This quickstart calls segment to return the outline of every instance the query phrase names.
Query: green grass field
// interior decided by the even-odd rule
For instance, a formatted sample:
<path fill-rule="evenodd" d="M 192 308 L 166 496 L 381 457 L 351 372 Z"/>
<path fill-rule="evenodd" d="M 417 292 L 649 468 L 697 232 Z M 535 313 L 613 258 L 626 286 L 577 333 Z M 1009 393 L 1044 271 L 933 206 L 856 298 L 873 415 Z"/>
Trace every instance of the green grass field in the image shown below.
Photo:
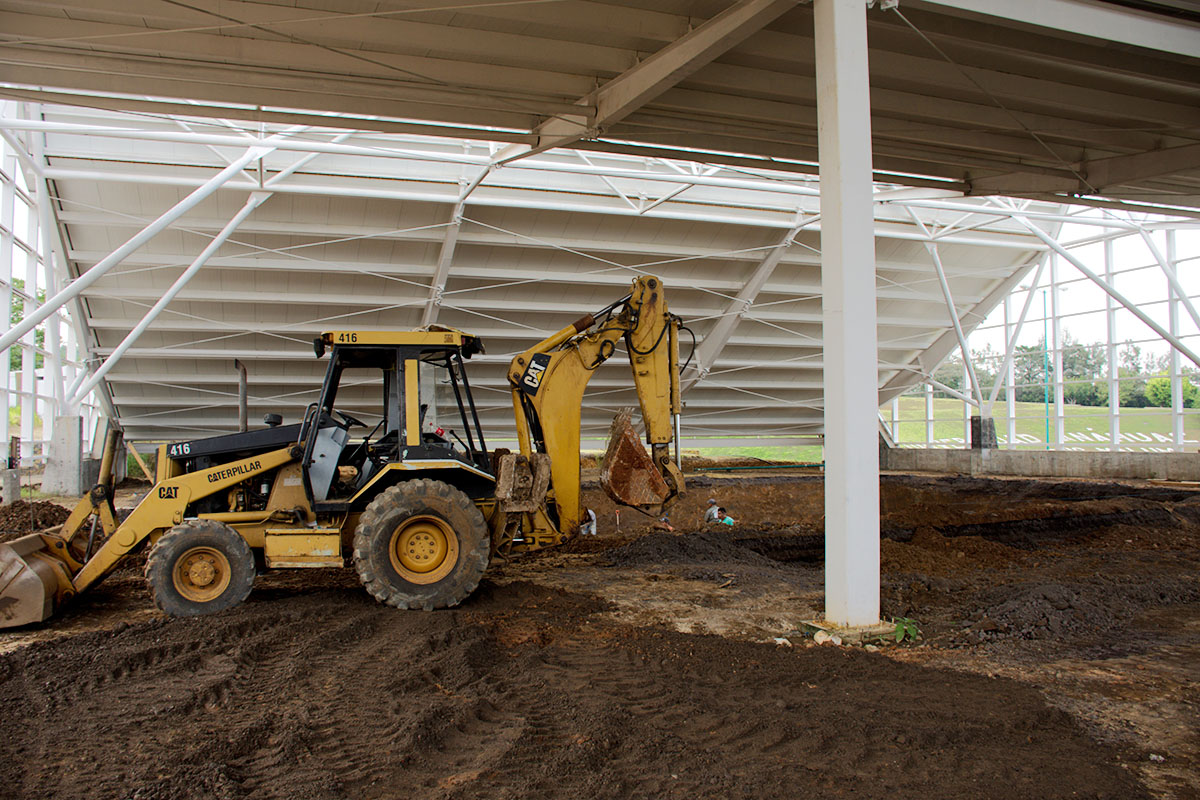
<path fill-rule="evenodd" d="M 1127 408 L 1120 411 L 1121 446 L 1126 449 L 1145 447 L 1170 447 L 1172 432 L 1171 410 L 1163 408 Z M 1064 447 L 1104 448 L 1108 446 L 1109 426 L 1107 408 L 1066 405 L 1064 409 Z M 1044 449 L 1047 435 L 1046 406 L 1040 403 L 1015 403 L 1016 434 L 1020 448 Z M 934 440 L 940 444 L 960 444 L 964 436 L 963 403 L 957 400 L 934 399 Z M 899 443 L 925 443 L 924 400 L 919 397 L 901 397 L 900 402 L 899 427 L 897 439 Z M 1200 409 L 1184 409 L 1184 438 L 1194 446 L 1200 439 Z M 1006 409 L 1003 403 L 997 403 L 993 410 L 997 434 L 1003 446 L 1008 428 Z M 1050 441 L 1055 441 L 1056 421 L 1051 403 L 1049 426 Z M 891 409 L 889 405 L 881 410 L 884 420 L 891 421 Z"/>
<path fill-rule="evenodd" d="M 1120 411 L 1121 448 L 1129 450 L 1171 450 L 1172 424 L 1170 410 L 1163 408 L 1127 408 Z M 1064 449 L 1108 450 L 1109 425 L 1106 407 L 1089 407 L 1066 405 L 1064 409 Z M 754 446 L 749 439 L 746 446 L 732 447 L 700 448 L 702 454 L 712 456 L 740 456 L 787 462 L 815 462 L 823 459 L 821 446 Z M 957 400 L 934 399 L 934 446 L 965 447 L 963 402 Z M 1044 403 L 1015 403 L 1017 449 L 1045 450 L 1047 426 Z M 925 444 L 925 410 L 923 397 L 901 397 L 897 440 L 899 444 Z M 1200 443 L 1200 409 L 1186 409 L 1184 413 L 1184 437 L 1186 450 L 1195 451 Z M 1005 404 L 999 401 L 993 410 L 996 429 L 1001 447 L 1006 447 L 1008 422 Z M 1054 407 L 1050 404 L 1049 441 L 1055 441 Z M 880 410 L 884 419 L 891 422 L 891 404 Z"/>

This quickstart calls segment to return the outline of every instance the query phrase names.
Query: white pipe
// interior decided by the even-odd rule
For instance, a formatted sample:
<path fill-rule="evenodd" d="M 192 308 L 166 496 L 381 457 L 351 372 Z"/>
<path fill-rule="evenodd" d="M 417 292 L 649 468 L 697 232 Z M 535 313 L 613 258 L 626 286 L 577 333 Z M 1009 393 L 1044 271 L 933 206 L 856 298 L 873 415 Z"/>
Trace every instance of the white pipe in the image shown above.
<path fill-rule="evenodd" d="M 1040 282 L 1047 259 L 1043 257 L 1040 261 L 1025 302 L 1018 318 L 1015 329 L 1007 341 L 1005 359 L 994 384 L 987 404 L 986 414 L 990 414 L 999 392 L 1002 382 L 1007 374 L 1015 357 L 1015 349 L 1017 340 L 1021 332 L 1035 294 L 1034 290 Z"/>
<path fill-rule="evenodd" d="M 1179 279 L 1170 259 L 1164 256 L 1154 242 L 1147 229 L 1139 227 L 1138 231 L 1156 261 L 1165 275 L 1171 288 L 1180 302 L 1184 305 L 1196 326 L 1200 329 L 1200 316 Z"/>
<path fill-rule="evenodd" d="M 1195 364 L 1200 367 L 1200 357 L 1177 338 L 1152 319 L 1136 305 L 1085 265 L 1051 237 L 1039 228 L 1026 220 L 1017 218 L 1019 222 L 1113 298 Z"/>
<path fill-rule="evenodd" d="M 249 215 L 256 208 L 271 197 L 273 193 L 253 192 L 243 207 L 206 247 L 141 321 L 109 356 L 83 387 L 70 393 L 72 405 L 76 405 L 95 387 L 161 312 Z M 273 187 L 318 157 L 320 153 L 311 153 L 282 170 L 265 183 L 265 187 Z M 332 140 L 338 142 L 350 137 L 353 133 L 345 133 Z"/>
<path fill-rule="evenodd" d="M 933 387 L 950 395 L 955 398 L 960 400 L 969 405 L 977 406 L 978 404 L 976 400 L 931 377 L 926 377 L 925 382 Z"/>
<path fill-rule="evenodd" d="M 204 249 L 107 358 L 104 362 L 76 392 L 71 399 L 71 404 L 77 404 L 88 394 L 119 361 L 125 353 L 213 255 L 257 207 L 271 195 L 265 193 L 252 193 L 242 208 L 208 244 Z"/>
<path fill-rule="evenodd" d="M 975 405 L 981 409 L 983 403 L 982 390 L 972 363 L 968 344 L 955 307 L 952 294 L 944 271 L 936 244 L 927 244 L 927 248 L 931 255 L 939 282 L 963 359 L 963 362 L 970 380 L 972 390 L 976 399 Z"/>
<path fill-rule="evenodd" d="M 271 151 L 271 147 L 253 147 L 127 241 L 81 276 L 45 302 L 0 338 L 0 352 L 4 351 L 66 303 L 77 296 L 143 244 L 210 195 L 252 161 Z"/>

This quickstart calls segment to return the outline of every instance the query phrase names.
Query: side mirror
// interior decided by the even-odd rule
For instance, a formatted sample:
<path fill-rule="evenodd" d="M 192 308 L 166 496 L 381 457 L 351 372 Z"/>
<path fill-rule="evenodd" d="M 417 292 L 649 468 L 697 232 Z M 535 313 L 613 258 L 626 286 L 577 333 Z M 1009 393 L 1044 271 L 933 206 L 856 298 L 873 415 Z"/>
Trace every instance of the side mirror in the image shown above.
<path fill-rule="evenodd" d="M 281 425 L 283 420 L 281 415 L 274 413 L 269 413 L 263 416 L 263 421 L 267 426 L 272 428 Z"/>

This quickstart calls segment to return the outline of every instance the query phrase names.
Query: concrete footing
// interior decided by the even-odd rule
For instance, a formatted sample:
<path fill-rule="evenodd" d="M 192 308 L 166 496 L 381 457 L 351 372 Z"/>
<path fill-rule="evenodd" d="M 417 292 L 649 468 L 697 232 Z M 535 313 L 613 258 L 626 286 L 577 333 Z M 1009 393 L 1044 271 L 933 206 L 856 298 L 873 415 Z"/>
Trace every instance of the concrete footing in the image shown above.
<path fill-rule="evenodd" d="M 826 641 L 828 636 L 834 643 L 849 644 L 858 644 L 874 642 L 889 636 L 894 636 L 896 626 L 892 623 L 879 623 L 875 625 L 846 627 L 835 625 L 824 620 L 816 620 L 801 622 L 801 631 L 805 634 Z"/>
<path fill-rule="evenodd" d="M 881 468 L 894 471 L 923 472 L 939 472 L 975 476 L 994 475 L 999 476 L 1062 477 L 1108 479 L 1118 478 L 1200 481 L 1200 455 L 1193 453 L 1098 452 L 982 450 L 906 448 L 893 448 L 881 453 Z"/>
<path fill-rule="evenodd" d="M 83 439 L 82 418 L 78 416 L 63 416 L 55 418 L 52 439 L 49 443 L 46 465 L 42 481 L 42 493 L 75 496 L 81 495 L 84 490 L 82 471 L 82 445 Z"/>
<path fill-rule="evenodd" d="M 990 417 L 972 416 L 970 420 L 971 438 L 970 445 L 972 450 L 995 449 L 998 445 L 994 419 Z"/>
<path fill-rule="evenodd" d="M 17 501 L 20 497 L 21 478 L 20 470 L 14 469 L 5 469 L 0 471 L 0 501 L 4 504 L 9 504 Z"/>

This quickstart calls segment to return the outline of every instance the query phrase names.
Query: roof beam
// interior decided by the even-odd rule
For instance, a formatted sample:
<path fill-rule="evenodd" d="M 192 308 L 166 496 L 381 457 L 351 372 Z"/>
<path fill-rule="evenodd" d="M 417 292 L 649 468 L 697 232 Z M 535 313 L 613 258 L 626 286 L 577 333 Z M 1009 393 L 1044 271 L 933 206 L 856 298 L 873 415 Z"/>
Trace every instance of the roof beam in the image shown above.
<path fill-rule="evenodd" d="M 728 51 L 798 4 L 799 0 L 740 0 L 736 4 L 615 78 L 579 101 L 580 114 L 565 114 L 547 119 L 535 129 L 536 144 L 512 144 L 497 154 L 494 163 L 503 164 L 556 147 L 560 147 L 597 134 L 605 128 L 620 121 L 647 103 Z"/>
<path fill-rule="evenodd" d="M 998 3 L 993 0 L 925 0 L 926 3 L 988 15 L 1125 44 L 1192 57 L 1200 59 L 1200 29 L 1178 18 L 1125 8 L 1115 3 L 1097 3 L 1090 0 L 1008 0 Z"/>
<path fill-rule="evenodd" d="M 1096 189 L 1102 191 L 1111 187 L 1148 180 L 1200 168 L 1200 143 L 1096 160 L 1084 164 L 1084 170 L 1089 184 Z"/>
<path fill-rule="evenodd" d="M 1020 194 L 1051 192 L 1083 193 L 1087 194 L 1102 193 L 1118 186 L 1138 183 L 1194 170 L 1200 169 L 1200 143 L 1079 162 L 1073 165 L 1073 173 L 1064 170 L 1059 175 L 1016 172 L 969 180 L 969 195 Z"/>

